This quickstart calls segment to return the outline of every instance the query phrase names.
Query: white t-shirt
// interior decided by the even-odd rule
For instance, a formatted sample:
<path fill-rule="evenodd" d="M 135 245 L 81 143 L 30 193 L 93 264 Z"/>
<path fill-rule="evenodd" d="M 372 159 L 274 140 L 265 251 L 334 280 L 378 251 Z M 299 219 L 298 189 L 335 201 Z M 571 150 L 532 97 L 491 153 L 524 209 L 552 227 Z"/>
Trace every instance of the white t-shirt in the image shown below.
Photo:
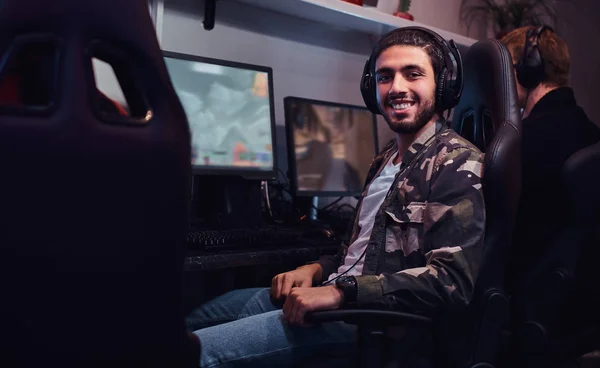
<path fill-rule="evenodd" d="M 362 275 L 364 260 L 364 256 L 358 261 L 365 251 L 369 241 L 373 227 L 376 214 L 381 206 L 400 168 L 400 163 L 394 166 L 393 162 L 397 154 L 395 154 L 389 160 L 378 176 L 370 185 L 367 194 L 363 199 L 361 206 L 358 223 L 361 230 L 356 240 L 349 246 L 347 254 L 342 265 L 338 268 L 337 273 L 332 273 L 327 280 L 331 280 L 352 267 L 345 275 L 352 276 Z"/>

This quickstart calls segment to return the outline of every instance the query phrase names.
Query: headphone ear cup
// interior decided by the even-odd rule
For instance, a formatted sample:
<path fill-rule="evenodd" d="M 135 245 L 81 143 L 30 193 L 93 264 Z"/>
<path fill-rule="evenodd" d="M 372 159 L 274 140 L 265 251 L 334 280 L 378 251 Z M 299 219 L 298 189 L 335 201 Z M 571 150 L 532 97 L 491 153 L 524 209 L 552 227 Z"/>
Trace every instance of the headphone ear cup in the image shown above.
<path fill-rule="evenodd" d="M 448 72 L 446 68 L 443 68 L 438 77 L 437 82 L 436 90 L 435 103 L 437 110 L 445 110 L 447 103 L 447 97 L 446 86 L 447 74 Z"/>
<path fill-rule="evenodd" d="M 545 71 L 542 59 L 537 46 L 530 49 L 527 55 L 523 55 L 523 58 L 519 64 L 516 71 L 517 73 L 517 80 L 524 88 L 529 89 L 535 88 L 543 79 Z"/>
<path fill-rule="evenodd" d="M 380 114 L 377 101 L 375 87 L 375 83 L 374 79 L 370 76 L 370 61 L 368 60 L 365 65 L 362 76 L 361 80 L 360 89 L 363 100 L 367 108 L 374 114 Z"/>
<path fill-rule="evenodd" d="M 545 76 L 545 69 L 543 59 L 540 53 L 539 47 L 540 37 L 545 30 L 553 31 L 551 27 L 545 26 L 538 26 L 540 27 L 531 28 L 527 31 L 525 44 L 522 55 L 517 64 L 516 72 L 518 81 L 520 85 L 527 89 L 533 89 L 543 81 Z"/>

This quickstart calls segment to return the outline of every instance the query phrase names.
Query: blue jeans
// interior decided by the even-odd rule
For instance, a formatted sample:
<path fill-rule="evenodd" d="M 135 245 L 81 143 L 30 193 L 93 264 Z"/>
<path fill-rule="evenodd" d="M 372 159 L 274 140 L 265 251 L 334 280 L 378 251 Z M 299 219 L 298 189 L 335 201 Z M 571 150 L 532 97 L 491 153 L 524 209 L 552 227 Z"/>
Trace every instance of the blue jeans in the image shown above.
<path fill-rule="evenodd" d="M 304 364 L 312 368 L 321 364 L 331 367 L 341 360 L 347 365 L 348 360 L 352 359 L 356 348 L 355 327 L 338 321 L 310 327 L 304 327 L 289 325 L 282 318 L 283 312 L 271 302 L 268 288 L 251 288 L 231 291 L 210 301 L 192 312 L 187 319 L 188 325 L 200 339 L 201 345 L 200 368 L 223 367 L 254 366 L 258 367 L 273 366 L 285 367 Z"/>

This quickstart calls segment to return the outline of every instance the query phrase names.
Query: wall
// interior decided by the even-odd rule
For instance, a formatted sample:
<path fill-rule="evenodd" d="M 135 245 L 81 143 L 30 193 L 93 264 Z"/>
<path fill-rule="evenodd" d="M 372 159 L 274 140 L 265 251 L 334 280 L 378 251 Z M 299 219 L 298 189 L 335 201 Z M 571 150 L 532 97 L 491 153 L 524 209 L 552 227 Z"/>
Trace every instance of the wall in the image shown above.
<path fill-rule="evenodd" d="M 570 3 L 559 3 L 560 15 L 559 23 L 556 30 L 569 46 L 571 59 L 571 83 L 579 104 L 584 108 L 591 120 L 600 126 L 600 103 L 598 103 L 598 96 L 597 89 L 600 84 L 600 48 L 597 40 L 600 35 L 600 0 L 575 0 Z"/>
<path fill-rule="evenodd" d="M 416 21 L 455 33 L 463 35 L 466 35 L 466 27 L 460 22 L 459 13 L 461 0 L 414 0 L 411 4 L 410 13 L 414 15 Z M 474 34 L 470 36 L 476 38 Z"/>

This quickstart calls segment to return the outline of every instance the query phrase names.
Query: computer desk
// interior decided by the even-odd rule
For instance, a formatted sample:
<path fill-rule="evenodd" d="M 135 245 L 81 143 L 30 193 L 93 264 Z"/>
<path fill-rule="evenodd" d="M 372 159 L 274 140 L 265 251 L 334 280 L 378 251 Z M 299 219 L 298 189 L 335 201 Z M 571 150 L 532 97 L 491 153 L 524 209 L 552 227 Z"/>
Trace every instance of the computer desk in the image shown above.
<path fill-rule="evenodd" d="M 183 295 L 186 312 L 219 295 L 231 290 L 250 287 L 269 287 L 275 274 L 292 270 L 299 266 L 318 259 L 321 255 L 334 254 L 338 251 L 341 244 L 333 245 L 329 243 L 323 245 L 297 246 L 283 246 L 278 249 L 271 248 L 265 249 L 247 249 L 232 251 L 211 252 L 197 251 L 188 251 L 184 266 Z"/>
<path fill-rule="evenodd" d="M 185 259 L 184 269 L 186 272 L 211 270 L 251 266 L 259 266 L 288 263 L 299 263 L 301 264 L 318 259 L 321 255 L 330 254 L 335 254 L 341 245 L 323 244 L 325 245 L 297 246 L 282 246 L 281 248 L 255 249 L 231 250 L 216 252 L 194 251 L 189 251 Z"/>

